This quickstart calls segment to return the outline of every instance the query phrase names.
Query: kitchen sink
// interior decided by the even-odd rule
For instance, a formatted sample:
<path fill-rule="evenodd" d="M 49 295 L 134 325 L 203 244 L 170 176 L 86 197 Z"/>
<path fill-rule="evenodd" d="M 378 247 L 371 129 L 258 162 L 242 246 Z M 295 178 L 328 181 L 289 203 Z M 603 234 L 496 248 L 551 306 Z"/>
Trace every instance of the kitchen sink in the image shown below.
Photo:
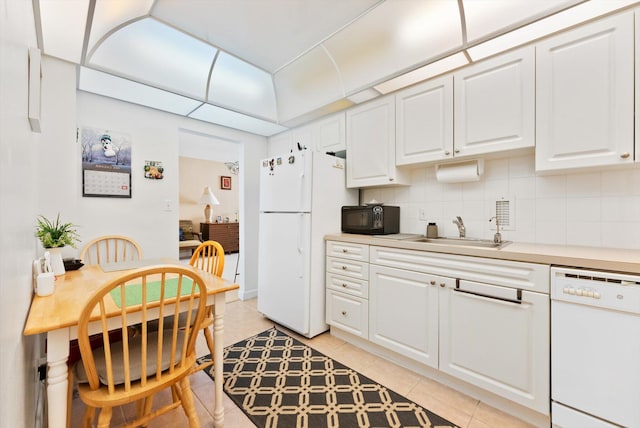
<path fill-rule="evenodd" d="M 503 241 L 500 243 L 496 243 L 492 240 L 487 239 L 465 238 L 448 237 L 428 238 L 421 236 L 419 237 L 415 237 L 404 239 L 405 241 L 427 243 L 435 244 L 452 245 L 467 246 L 487 248 L 494 248 L 499 249 L 511 243 L 510 241 Z"/>

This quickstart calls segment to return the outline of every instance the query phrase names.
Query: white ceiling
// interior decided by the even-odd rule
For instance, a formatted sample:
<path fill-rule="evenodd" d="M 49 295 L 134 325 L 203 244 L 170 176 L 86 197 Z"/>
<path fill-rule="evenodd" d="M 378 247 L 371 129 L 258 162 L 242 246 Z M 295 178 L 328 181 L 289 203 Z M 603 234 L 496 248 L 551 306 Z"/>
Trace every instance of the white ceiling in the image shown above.
<path fill-rule="evenodd" d="M 164 22 L 183 30 L 272 74 L 356 19 L 382 0 L 213 0 L 209 1 L 195 0 L 156 0 L 150 14 Z"/>
<path fill-rule="evenodd" d="M 47 54 L 80 64 L 79 89 L 263 135 L 272 135 L 303 122 L 473 62 L 607 13 L 639 3 L 628 0 L 33 0 L 40 49 Z"/>

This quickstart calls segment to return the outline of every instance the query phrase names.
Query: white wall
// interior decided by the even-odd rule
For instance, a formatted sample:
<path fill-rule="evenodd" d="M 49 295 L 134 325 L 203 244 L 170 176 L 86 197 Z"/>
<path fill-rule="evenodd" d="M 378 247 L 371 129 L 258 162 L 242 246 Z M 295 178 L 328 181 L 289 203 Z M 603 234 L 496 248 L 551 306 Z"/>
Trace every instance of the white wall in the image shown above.
<path fill-rule="evenodd" d="M 80 190 L 67 197 L 77 200 L 83 227 L 81 231 L 83 238 L 89 239 L 102 234 L 119 233 L 131 236 L 139 242 L 146 257 L 178 257 L 178 208 L 178 177 L 179 133 L 183 130 L 215 136 L 228 141 L 234 141 L 255 152 L 257 147 L 265 150 L 266 138 L 229 129 L 84 92 L 78 92 L 77 126 L 91 126 L 129 134 L 132 140 L 132 199 L 96 198 L 82 198 Z M 145 160 L 161 160 L 165 169 L 163 180 L 148 180 L 143 178 L 143 164 Z M 78 184 L 80 180 L 79 149 L 66 159 L 68 168 L 75 169 Z M 251 242 L 257 239 L 257 229 L 254 237 L 241 229 L 240 248 L 248 248 Z M 242 273 L 243 266 L 239 266 L 240 275 L 241 297 L 245 288 L 250 289 L 257 286 L 244 281 L 252 275 Z M 251 229 L 251 223 L 257 221 L 257 208 L 255 213 L 245 212 L 241 221 Z M 164 211 L 164 200 L 172 200 L 174 207 L 172 212 Z M 241 168 L 240 183 L 247 179 L 248 168 Z M 248 259 L 247 269 L 251 270 L 258 261 Z M 258 181 L 249 181 L 245 185 L 249 187 L 258 186 Z"/>
<path fill-rule="evenodd" d="M 35 337 L 25 337 L 22 333 L 32 294 L 31 261 L 35 256 L 35 222 L 39 175 L 36 152 L 44 142 L 39 135 L 31 132 L 27 118 L 28 100 L 28 48 L 36 46 L 33 16 L 31 2 L 20 0 L 0 1 L 0 199 L 2 206 L 0 215 L 0 427 L 33 427 L 35 423 L 35 407 L 36 387 L 34 362 L 39 351 Z"/>
<path fill-rule="evenodd" d="M 36 388 L 35 370 L 40 352 L 37 339 L 22 334 L 32 295 L 31 262 L 43 252 L 34 235 L 37 214 L 54 217 L 59 211 L 63 220 L 76 223 L 84 243 L 98 235 L 116 233 L 130 235 L 141 244 L 145 257 L 178 257 L 178 221 L 178 133 L 180 129 L 218 136 L 228 141 L 236 141 L 251 152 L 240 157 L 256 168 L 244 168 L 239 185 L 249 198 L 256 199 L 258 161 L 266 152 L 266 138 L 82 92 L 75 92 L 76 70 L 74 65 L 49 57 L 43 57 L 42 84 L 42 135 L 31 133 L 27 118 L 27 48 L 36 44 L 31 3 L 20 0 L 8 0 L 0 4 L 0 157 L 0 196 L 3 208 L 0 212 L 0 300 L 2 319 L 0 323 L 0 401 L 1 427 L 34 427 Z M 76 141 L 76 127 L 85 125 L 130 134 L 133 143 L 132 199 L 82 198 L 80 149 Z M 243 214 L 240 245 L 249 250 L 242 253 L 240 271 L 241 297 L 255 295 L 257 256 L 251 245 L 257 240 L 257 201 L 241 201 L 241 208 L 249 210 Z M 164 180 L 143 179 L 144 160 L 162 160 L 167 171 Z M 174 211 L 168 212 L 163 210 L 166 199 L 174 201 Z M 78 255 L 79 249 L 65 248 L 65 256 Z M 246 287 L 241 283 L 247 280 L 254 281 Z"/>
<path fill-rule="evenodd" d="M 411 186 L 382 189 L 365 189 L 362 194 L 363 202 L 374 199 L 401 207 L 401 233 L 425 233 L 428 221 L 437 223 L 441 236 L 457 236 L 457 229 L 451 220 L 458 215 L 462 216 L 469 237 L 491 238 L 495 231 L 490 229 L 494 225 L 487 220 L 495 214 L 495 199 L 504 196 L 515 196 L 515 230 L 503 232 L 503 239 L 521 242 L 640 249 L 640 165 L 622 169 L 578 170 L 574 172 L 549 175 L 536 175 L 533 154 L 509 158 L 485 160 L 485 175 L 477 182 L 449 184 L 436 182 L 434 166 L 412 170 Z M 427 221 L 419 221 L 418 208 L 425 208 L 427 215 Z"/>

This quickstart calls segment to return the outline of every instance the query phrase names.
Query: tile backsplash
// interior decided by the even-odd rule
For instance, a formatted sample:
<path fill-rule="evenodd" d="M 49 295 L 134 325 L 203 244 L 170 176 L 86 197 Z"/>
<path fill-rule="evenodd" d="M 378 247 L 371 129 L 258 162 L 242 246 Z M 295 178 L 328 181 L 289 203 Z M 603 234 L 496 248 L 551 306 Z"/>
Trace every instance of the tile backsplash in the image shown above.
<path fill-rule="evenodd" d="M 513 214 L 515 218 L 513 230 L 502 231 L 503 239 L 519 242 L 526 242 L 640 249 L 640 165 L 621 169 L 601 169 L 549 175 L 536 175 L 533 154 L 509 158 L 485 160 L 485 171 L 479 182 L 459 183 L 440 183 L 436 181 L 434 165 L 412 170 L 411 185 L 406 187 L 364 189 L 361 194 L 362 203 L 373 199 L 401 207 L 401 233 L 425 233 L 428 222 L 437 222 L 440 236 L 458 236 L 458 230 L 451 220 L 459 215 L 463 218 L 468 237 L 493 238 L 496 225 L 488 220 L 495 215 L 495 202 L 502 198 L 509 199 L 514 206 Z M 419 218 L 421 209 L 425 214 L 425 221 Z"/>

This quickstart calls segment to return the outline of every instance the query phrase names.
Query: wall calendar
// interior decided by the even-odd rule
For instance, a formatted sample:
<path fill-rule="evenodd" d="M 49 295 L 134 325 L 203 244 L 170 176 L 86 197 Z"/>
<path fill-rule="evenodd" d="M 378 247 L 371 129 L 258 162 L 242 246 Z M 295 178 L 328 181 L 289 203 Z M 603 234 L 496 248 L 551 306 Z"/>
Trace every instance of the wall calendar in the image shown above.
<path fill-rule="evenodd" d="M 82 152 L 82 165 L 83 197 L 110 197 L 131 198 L 131 138 L 127 135 L 107 130 L 85 127 L 78 130 L 78 135 Z"/>

